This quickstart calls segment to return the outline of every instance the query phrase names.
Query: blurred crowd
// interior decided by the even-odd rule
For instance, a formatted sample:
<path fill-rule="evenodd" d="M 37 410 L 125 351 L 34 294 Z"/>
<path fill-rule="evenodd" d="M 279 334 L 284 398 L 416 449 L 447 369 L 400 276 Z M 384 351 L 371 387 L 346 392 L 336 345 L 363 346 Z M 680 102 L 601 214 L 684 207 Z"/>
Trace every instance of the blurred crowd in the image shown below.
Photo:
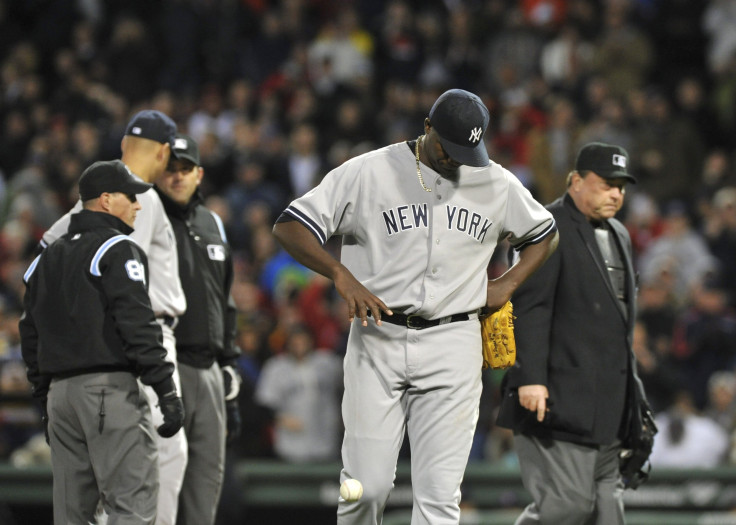
<path fill-rule="evenodd" d="M 486 137 L 490 158 L 511 170 L 544 205 L 562 194 L 579 146 L 595 139 L 626 147 L 639 183 L 627 188 L 627 201 L 620 217 L 632 232 L 640 289 L 635 350 L 643 380 L 661 426 L 654 465 L 721 465 L 736 461 L 736 240 L 736 0 L 161 0 L 0 0 L 0 458 L 23 464 L 35 461 L 30 440 L 40 429 L 20 358 L 17 323 L 22 312 L 23 276 L 42 233 L 77 200 L 76 180 L 92 161 L 118 158 L 126 122 L 139 109 L 152 108 L 165 112 L 200 145 L 207 205 L 222 217 L 237 259 L 233 295 L 239 310 L 240 368 L 244 378 L 241 399 L 245 432 L 232 453 L 237 457 L 278 457 L 289 462 L 339 459 L 341 368 L 348 328 L 347 309 L 329 281 L 308 271 L 279 249 L 271 234 L 272 224 L 289 201 L 311 189 L 327 171 L 353 156 L 382 145 L 416 138 L 433 100 L 448 87 L 475 91 L 490 109 L 492 121 Z M 509 435 L 493 426 L 501 373 L 488 371 L 472 460 L 513 462 Z M 505 269 L 505 253 L 499 253 L 488 272 L 492 277 Z M 332 239 L 328 246 L 337 257 L 340 239 Z"/>

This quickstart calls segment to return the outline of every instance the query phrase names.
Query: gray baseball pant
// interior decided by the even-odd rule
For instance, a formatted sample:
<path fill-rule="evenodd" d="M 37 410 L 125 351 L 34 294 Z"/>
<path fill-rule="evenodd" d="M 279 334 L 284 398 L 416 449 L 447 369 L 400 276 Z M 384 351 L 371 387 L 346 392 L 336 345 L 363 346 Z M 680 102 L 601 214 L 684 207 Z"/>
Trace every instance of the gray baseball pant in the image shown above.
<path fill-rule="evenodd" d="M 159 462 L 159 490 L 156 525 L 175 525 L 178 506 L 178 501 L 187 462 L 187 446 L 185 432 L 181 430 L 169 438 L 164 438 L 155 433 Z M 171 328 L 157 319 L 162 328 L 164 346 L 167 351 L 166 360 L 174 363 L 177 368 L 172 376 L 179 392 L 181 392 L 181 387 L 176 359 L 175 339 Z M 151 386 L 141 385 L 148 398 L 154 426 L 156 428 L 163 424 L 163 415 L 158 406 L 158 397 Z"/>
<path fill-rule="evenodd" d="M 412 525 L 458 525 L 460 517 L 460 489 L 476 426 L 481 388 L 482 357 L 479 321 L 475 320 L 441 325 L 423 330 L 414 330 L 386 323 L 379 327 L 372 322 L 366 327 L 360 326 L 358 319 L 351 329 L 345 361 L 345 390 L 342 407 L 345 430 L 342 450 L 343 466 L 340 481 L 350 478 L 358 479 L 364 486 L 364 495 L 358 502 L 346 502 L 340 498 L 338 504 L 338 525 L 379 525 L 395 478 L 396 464 L 405 429 L 411 443 L 411 472 L 413 495 Z"/>
<path fill-rule="evenodd" d="M 107 517 L 107 525 L 151 525 L 155 521 L 158 491 L 158 474 L 157 451 L 148 403 L 133 375 L 126 372 L 84 374 L 64 379 L 52 380 L 48 397 L 49 429 L 52 462 L 54 522 L 58 524 L 79 524 L 93 522 L 98 502 L 101 498 Z"/>
<path fill-rule="evenodd" d="M 523 484 L 534 499 L 516 520 L 515 525 L 606 525 L 624 525 L 623 487 L 618 468 L 619 441 L 611 445 L 587 446 L 562 441 L 544 440 L 521 434 L 514 434 L 514 445 L 519 459 Z"/>
<path fill-rule="evenodd" d="M 177 525 L 212 525 L 215 520 L 224 474 L 226 427 L 226 419 L 222 371 L 217 363 L 206 369 L 199 369 L 179 362 L 179 370 L 185 414 L 184 428 L 188 444 L 188 462 L 180 494 Z"/>

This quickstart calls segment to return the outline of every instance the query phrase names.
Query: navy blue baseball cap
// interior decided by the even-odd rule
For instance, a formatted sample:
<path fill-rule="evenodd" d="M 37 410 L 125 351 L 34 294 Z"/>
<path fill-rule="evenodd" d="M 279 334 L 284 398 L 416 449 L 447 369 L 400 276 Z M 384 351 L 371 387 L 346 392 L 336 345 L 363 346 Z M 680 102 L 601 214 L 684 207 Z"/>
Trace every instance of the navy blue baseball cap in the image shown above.
<path fill-rule="evenodd" d="M 177 131 L 177 127 L 174 121 L 164 113 L 156 110 L 142 110 L 133 116 L 129 122 L 126 128 L 125 134 L 156 141 L 163 144 L 169 143 L 171 147 L 171 154 L 175 156 L 175 135 Z"/>
<path fill-rule="evenodd" d="M 111 161 L 97 161 L 84 170 L 79 180 L 79 193 L 81 200 L 85 201 L 99 197 L 103 193 L 123 193 L 129 195 L 142 193 L 151 188 L 152 184 L 146 183 L 134 176 L 123 162 L 119 160 Z"/>
<path fill-rule="evenodd" d="M 578 153 L 575 165 L 575 170 L 579 172 L 584 171 L 593 171 L 599 176 L 605 179 L 609 179 L 624 178 L 633 183 L 637 182 L 636 178 L 628 172 L 629 157 L 627 152 L 623 147 L 599 142 L 591 142 L 583 146 Z"/>
<path fill-rule="evenodd" d="M 477 95 L 461 89 L 451 89 L 442 94 L 435 102 L 430 111 L 429 116 L 430 123 L 437 133 L 441 144 L 446 153 L 454 160 L 468 166 L 483 167 L 489 164 L 489 157 L 483 139 L 490 120 L 489 111 Z"/>

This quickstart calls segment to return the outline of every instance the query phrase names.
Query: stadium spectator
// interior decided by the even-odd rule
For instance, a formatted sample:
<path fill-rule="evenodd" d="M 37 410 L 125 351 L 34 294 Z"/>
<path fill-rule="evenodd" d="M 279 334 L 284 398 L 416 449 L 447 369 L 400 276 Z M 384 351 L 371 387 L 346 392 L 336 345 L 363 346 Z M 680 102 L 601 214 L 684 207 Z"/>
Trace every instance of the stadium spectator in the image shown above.
<path fill-rule="evenodd" d="M 668 410 L 657 415 L 654 419 L 659 431 L 655 437 L 653 450 L 649 459 L 653 468 L 714 468 L 724 461 L 728 448 L 729 436 L 716 422 L 698 413 L 691 397 L 687 391 L 680 391 Z"/>
<path fill-rule="evenodd" d="M 340 410 L 339 402 L 342 394 L 342 361 L 331 352 L 314 348 L 312 335 L 307 328 L 296 326 L 289 332 L 285 345 L 285 353 L 275 356 L 265 363 L 255 393 L 256 399 L 274 412 L 274 449 L 278 457 L 291 462 L 301 462 L 335 460 L 339 458 L 341 433 Z"/>

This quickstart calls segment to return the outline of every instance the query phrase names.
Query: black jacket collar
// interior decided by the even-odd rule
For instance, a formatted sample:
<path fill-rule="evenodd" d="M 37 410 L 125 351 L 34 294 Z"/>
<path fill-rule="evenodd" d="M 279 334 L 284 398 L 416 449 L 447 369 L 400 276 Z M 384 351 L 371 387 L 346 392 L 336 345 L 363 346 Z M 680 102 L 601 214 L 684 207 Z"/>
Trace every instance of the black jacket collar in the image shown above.
<path fill-rule="evenodd" d="M 160 197 L 165 209 L 167 215 L 175 217 L 182 220 L 186 220 L 190 218 L 196 207 L 204 202 L 204 200 L 198 187 L 188 203 L 184 207 L 174 201 L 163 192 L 159 187 L 154 185 L 155 190 Z"/>
<path fill-rule="evenodd" d="M 592 229 L 594 226 L 591 222 L 577 207 L 573 199 L 570 194 L 566 192 L 563 197 L 563 202 L 565 206 L 569 209 L 571 215 L 577 223 L 584 223 L 588 224 Z M 600 222 L 604 224 L 607 223 L 607 219 L 604 219 Z"/>
<path fill-rule="evenodd" d="M 135 230 L 117 217 L 113 215 L 103 212 L 98 212 L 84 209 L 77 213 L 72 215 L 70 219 L 69 233 L 78 233 L 95 229 L 106 228 L 112 228 L 118 230 L 122 233 L 128 235 Z"/>

